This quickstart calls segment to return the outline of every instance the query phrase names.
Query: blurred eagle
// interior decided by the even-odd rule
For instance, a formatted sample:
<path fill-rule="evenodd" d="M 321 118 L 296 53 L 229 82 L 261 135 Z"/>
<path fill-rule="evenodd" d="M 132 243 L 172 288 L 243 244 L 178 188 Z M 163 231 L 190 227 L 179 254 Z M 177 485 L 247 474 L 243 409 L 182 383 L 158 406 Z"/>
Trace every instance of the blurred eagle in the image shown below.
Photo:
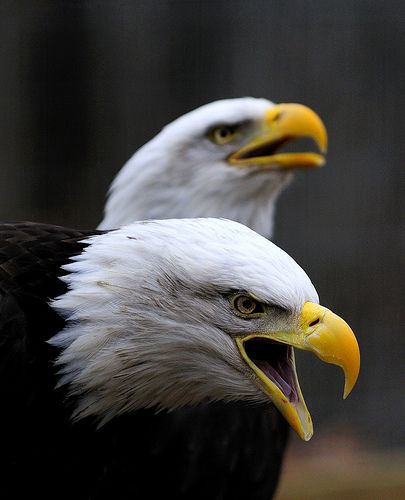
<path fill-rule="evenodd" d="M 241 224 L 226 219 L 190 219 L 141 222 L 110 231 L 83 231 L 34 223 L 4 224 L 0 225 L 0 351 L 1 431 L 0 498 L 5 499 L 31 498 L 80 500 L 160 498 L 219 500 L 230 499 L 269 500 L 275 489 L 289 423 L 304 440 L 312 436 L 312 424 L 299 384 L 294 361 L 294 348 L 309 350 L 328 363 L 339 365 L 345 372 L 345 397 L 355 385 L 359 369 L 359 350 L 352 330 L 341 318 L 318 304 L 317 292 L 306 274 L 292 258 L 266 239 Z"/>
<path fill-rule="evenodd" d="M 292 179 L 293 170 L 318 167 L 324 164 L 324 154 L 327 148 L 327 134 L 324 124 L 316 113 L 304 105 L 290 103 L 277 105 L 265 99 L 246 97 L 211 102 L 184 115 L 170 123 L 150 141 L 138 150 L 117 175 L 110 188 L 103 221 L 99 224 L 99 229 L 109 229 L 138 220 L 149 219 L 196 217 L 222 217 L 240 222 L 268 238 L 272 237 L 275 207 L 278 197 Z M 287 151 L 292 148 L 316 149 L 320 152 L 299 152 Z"/>

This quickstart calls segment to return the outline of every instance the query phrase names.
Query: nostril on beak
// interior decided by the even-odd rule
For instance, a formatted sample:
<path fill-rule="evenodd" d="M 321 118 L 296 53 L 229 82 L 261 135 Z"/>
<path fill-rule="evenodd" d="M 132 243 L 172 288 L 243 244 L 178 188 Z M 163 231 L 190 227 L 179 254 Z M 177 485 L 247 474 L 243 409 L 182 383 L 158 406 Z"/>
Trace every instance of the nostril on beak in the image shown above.
<path fill-rule="evenodd" d="M 312 321 L 309 325 L 309 327 L 310 327 L 314 326 L 320 322 L 320 318 L 316 318 L 316 319 Z"/>

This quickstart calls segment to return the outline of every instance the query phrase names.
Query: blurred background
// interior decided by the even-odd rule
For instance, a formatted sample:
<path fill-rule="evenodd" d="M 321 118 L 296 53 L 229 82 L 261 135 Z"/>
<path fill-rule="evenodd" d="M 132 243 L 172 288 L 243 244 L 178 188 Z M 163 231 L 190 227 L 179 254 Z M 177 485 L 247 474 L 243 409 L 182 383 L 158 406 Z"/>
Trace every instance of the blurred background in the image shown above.
<path fill-rule="evenodd" d="M 292 436 L 283 472 L 278 499 L 405 498 L 405 306 L 404 302 L 405 178 L 405 5 L 403 1 L 353 0 L 288 0 L 170 0 L 0 1 L 0 219 L 4 221 L 33 220 L 93 229 L 101 219 L 106 191 L 115 174 L 134 151 L 174 118 L 212 100 L 250 95 L 280 102 L 300 102 L 312 107 L 323 119 L 329 132 L 330 146 L 326 168 L 299 174 L 279 202 L 274 240 L 302 265 L 316 285 L 322 303 L 344 317 L 357 333 L 362 353 L 362 369 L 357 387 L 347 400 L 342 402 L 343 378 L 340 371 L 304 354 L 297 359 L 303 391 L 314 420 L 315 436 L 306 444 Z"/>

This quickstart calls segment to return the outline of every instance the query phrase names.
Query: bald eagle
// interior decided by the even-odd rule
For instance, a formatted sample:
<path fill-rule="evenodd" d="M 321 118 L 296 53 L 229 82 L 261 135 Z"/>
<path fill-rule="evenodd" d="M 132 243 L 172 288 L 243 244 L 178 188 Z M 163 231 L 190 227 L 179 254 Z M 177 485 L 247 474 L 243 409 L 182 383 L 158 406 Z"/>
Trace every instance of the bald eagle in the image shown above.
<path fill-rule="evenodd" d="M 308 276 L 290 256 L 261 236 L 241 224 L 226 219 L 188 219 L 137 222 L 112 231 L 83 231 L 35 223 L 5 224 L 0 225 L 0 351 L 1 431 L 0 497 L 6 499 L 28 498 L 55 499 L 132 499 L 139 498 L 214 499 L 270 499 L 276 486 L 288 423 L 305 440 L 312 435 L 312 423 L 299 384 L 294 361 L 294 348 L 311 351 L 323 360 L 342 367 L 345 377 L 345 397 L 355 385 L 359 369 L 359 350 L 352 330 L 341 318 L 318 304 L 318 295 Z"/>
<path fill-rule="evenodd" d="M 196 217 L 222 217 L 240 222 L 269 238 L 272 236 L 275 204 L 280 194 L 290 182 L 293 170 L 318 167 L 324 164 L 324 154 L 327 148 L 327 134 L 324 124 L 316 113 L 302 104 L 275 104 L 265 99 L 247 97 L 212 102 L 190 112 L 170 123 L 149 142 L 138 150 L 117 175 L 110 188 L 103 221 L 99 224 L 99 229 L 109 229 L 138 220 L 149 219 Z M 283 150 L 287 145 L 302 139 L 311 140 L 319 152 L 290 152 Z"/>

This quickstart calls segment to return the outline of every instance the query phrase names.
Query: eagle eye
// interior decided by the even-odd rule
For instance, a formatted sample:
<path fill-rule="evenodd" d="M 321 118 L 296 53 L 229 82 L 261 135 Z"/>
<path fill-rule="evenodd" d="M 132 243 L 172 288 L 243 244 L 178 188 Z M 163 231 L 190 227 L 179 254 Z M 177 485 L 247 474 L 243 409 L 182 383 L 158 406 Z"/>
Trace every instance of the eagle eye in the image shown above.
<path fill-rule="evenodd" d="M 237 133 L 238 126 L 234 125 L 221 125 L 210 130 L 208 134 L 208 138 L 214 143 L 219 145 L 223 145 L 228 143 L 232 141 L 235 137 Z"/>
<path fill-rule="evenodd" d="M 237 294 L 232 297 L 230 302 L 236 314 L 245 318 L 252 317 L 256 317 L 264 312 L 262 304 L 255 299 L 249 295 L 243 294 Z"/>

